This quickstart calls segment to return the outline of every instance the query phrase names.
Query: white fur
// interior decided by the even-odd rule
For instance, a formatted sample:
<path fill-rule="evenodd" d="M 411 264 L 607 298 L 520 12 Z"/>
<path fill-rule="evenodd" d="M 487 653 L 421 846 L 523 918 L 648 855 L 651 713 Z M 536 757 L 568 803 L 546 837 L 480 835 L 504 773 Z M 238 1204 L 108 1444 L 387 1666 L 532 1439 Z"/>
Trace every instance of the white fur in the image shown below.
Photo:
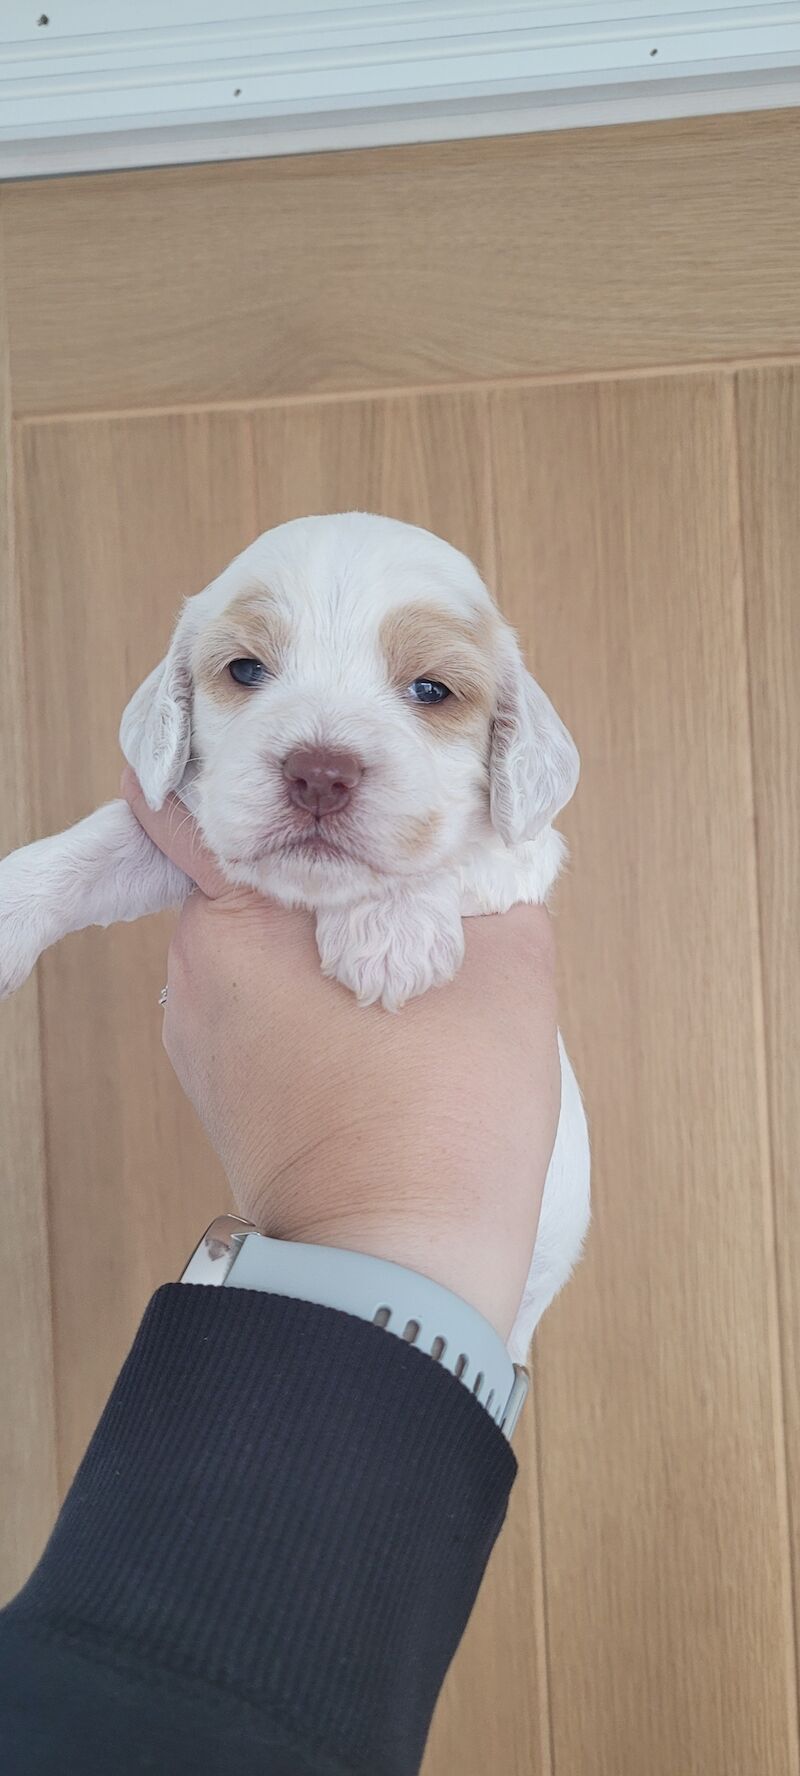
<path fill-rule="evenodd" d="M 61 834 L 28 845 L 0 861 L 0 997 L 5 997 L 25 982 L 41 952 L 69 933 L 94 925 L 104 926 L 131 920 L 181 903 L 190 886 L 187 878 L 149 840 L 125 801 L 119 800 L 106 805 Z"/>
<path fill-rule="evenodd" d="M 136 692 L 123 716 L 120 741 L 152 808 L 177 790 L 229 880 L 315 912 L 322 968 L 366 1002 L 397 1009 L 409 998 L 453 977 L 463 956 L 463 917 L 545 900 L 561 866 L 565 845 L 550 823 L 576 787 L 579 761 L 572 741 L 542 690 L 524 669 L 516 642 L 471 563 L 439 538 L 410 526 L 360 513 L 295 521 L 263 535 L 183 609 L 167 657 Z M 61 835 L 27 847 L 0 862 L 0 995 L 20 986 L 43 949 L 71 930 L 140 916 L 181 901 L 189 883 L 148 841 L 124 802 L 112 803 Z M 405 606 L 431 604 L 460 624 L 487 617 L 495 700 L 484 730 L 442 726 L 389 677 L 379 635 L 382 621 Z M 562 1109 L 528 1284 L 508 1346 L 514 1358 L 524 1359 L 534 1326 L 578 1258 L 589 1217 L 589 1139 L 577 1084 L 562 1045 Z M 285 631 L 279 668 L 269 681 L 226 701 L 195 680 L 194 667 L 208 631 L 241 593 L 274 601 Z M 290 805 L 281 763 L 293 748 L 319 743 L 357 753 L 364 773 L 348 808 L 320 820 Z M 446 676 L 434 659 L 420 658 L 413 676 Z M 429 823 L 418 843 L 402 838 L 420 817 Z M 338 855 L 319 854 L 320 835 L 337 845 Z"/>

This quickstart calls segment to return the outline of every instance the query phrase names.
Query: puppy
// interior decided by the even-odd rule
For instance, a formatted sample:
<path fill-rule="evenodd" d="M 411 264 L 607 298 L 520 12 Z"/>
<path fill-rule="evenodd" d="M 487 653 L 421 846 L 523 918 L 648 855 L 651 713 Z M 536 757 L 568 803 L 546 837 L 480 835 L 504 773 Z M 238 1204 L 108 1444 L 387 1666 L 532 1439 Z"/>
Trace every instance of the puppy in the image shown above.
<path fill-rule="evenodd" d="M 524 668 L 517 643 L 472 564 L 446 542 L 418 528 L 382 517 L 351 513 L 289 522 L 261 536 L 182 610 L 167 656 L 135 693 L 122 718 L 120 745 L 153 809 L 177 790 L 229 880 L 314 913 L 322 969 L 366 1003 L 397 1010 L 410 998 L 453 978 L 463 957 L 463 917 L 546 900 L 566 851 L 550 822 L 573 794 L 580 768 L 575 746 L 545 694 Z M 19 987 L 43 950 L 69 931 L 131 919 L 180 903 L 190 884 L 148 840 L 124 801 L 114 801 L 58 836 L 29 845 L 0 862 L 0 995 Z M 523 1361 L 534 1327 L 578 1258 L 589 1217 L 589 1141 L 578 1087 L 562 1045 L 562 1105 L 530 1275 L 508 1349 Z"/>

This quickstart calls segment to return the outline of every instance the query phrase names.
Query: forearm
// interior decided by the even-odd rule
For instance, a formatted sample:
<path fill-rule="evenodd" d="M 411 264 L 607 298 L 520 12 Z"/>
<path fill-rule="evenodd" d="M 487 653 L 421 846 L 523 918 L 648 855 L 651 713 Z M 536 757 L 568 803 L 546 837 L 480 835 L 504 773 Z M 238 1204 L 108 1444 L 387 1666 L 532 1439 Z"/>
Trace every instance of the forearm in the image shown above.
<path fill-rule="evenodd" d="M 41 1776 L 64 1767 L 65 1745 L 76 1776 L 129 1776 L 153 1767 L 200 1776 L 247 1775 L 409 1776 L 418 1769 L 436 1695 L 469 1614 L 504 1513 L 516 1466 L 510 1448 L 474 1399 L 451 1376 L 389 1333 L 328 1309 L 260 1294 L 172 1285 L 155 1295 L 46 1552 L 28 1585 L 0 1619 L 0 1739 L 6 1776 Z"/>

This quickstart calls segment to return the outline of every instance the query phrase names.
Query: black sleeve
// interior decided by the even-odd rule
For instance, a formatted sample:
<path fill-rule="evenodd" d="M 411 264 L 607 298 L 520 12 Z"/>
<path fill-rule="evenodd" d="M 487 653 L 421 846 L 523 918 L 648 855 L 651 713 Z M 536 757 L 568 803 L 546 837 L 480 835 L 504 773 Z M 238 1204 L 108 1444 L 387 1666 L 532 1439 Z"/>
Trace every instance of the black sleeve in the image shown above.
<path fill-rule="evenodd" d="M 410 1776 L 418 1770 L 436 1697 L 470 1613 L 491 1548 L 502 1524 L 517 1464 L 504 1438 L 463 1385 L 423 1354 L 391 1334 L 335 1310 L 243 1290 L 171 1284 L 154 1295 L 41 1561 L 23 1590 L 0 1615 L 0 1766 L 5 1776 L 231 1776 Z"/>

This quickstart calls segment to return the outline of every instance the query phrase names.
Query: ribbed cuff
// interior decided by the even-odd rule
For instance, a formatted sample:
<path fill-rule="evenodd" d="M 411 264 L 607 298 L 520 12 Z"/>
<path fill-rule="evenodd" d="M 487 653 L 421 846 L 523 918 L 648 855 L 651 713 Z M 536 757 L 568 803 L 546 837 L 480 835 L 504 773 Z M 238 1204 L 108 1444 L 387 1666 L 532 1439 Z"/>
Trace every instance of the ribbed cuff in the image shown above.
<path fill-rule="evenodd" d="M 491 1548 L 502 1524 L 517 1464 L 506 1442 L 468 1391 L 423 1354 L 386 1332 L 334 1310 L 265 1294 L 172 1284 L 155 1294 L 39 1566 L 8 1612 L 38 1629 L 147 1668 L 159 1667 L 220 1687 L 323 1745 L 354 1770 L 416 1771 L 439 1688 L 470 1613 Z"/>

